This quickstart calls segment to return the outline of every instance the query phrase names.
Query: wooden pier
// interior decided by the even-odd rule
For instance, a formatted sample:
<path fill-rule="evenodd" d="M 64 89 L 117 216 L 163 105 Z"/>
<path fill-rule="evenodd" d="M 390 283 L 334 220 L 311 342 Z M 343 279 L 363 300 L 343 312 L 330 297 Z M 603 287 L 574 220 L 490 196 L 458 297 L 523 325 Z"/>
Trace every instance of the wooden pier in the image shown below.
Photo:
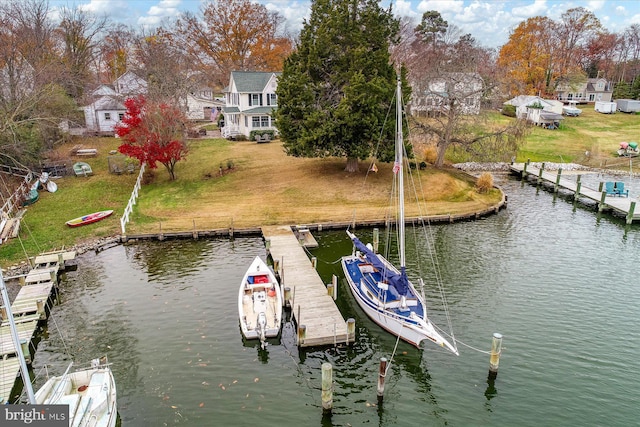
<path fill-rule="evenodd" d="M 630 224 L 635 221 L 640 221 L 640 213 L 635 213 L 636 202 L 633 198 L 611 195 L 602 189 L 603 183 L 600 183 L 600 188 L 596 190 L 582 185 L 580 175 L 574 180 L 562 177 L 562 168 L 552 172 L 544 170 L 544 162 L 541 168 L 537 168 L 528 163 L 512 163 L 510 166 L 511 171 L 520 174 L 523 179 L 535 177 L 538 184 L 544 183 L 551 184 L 556 192 L 560 189 L 568 190 L 573 193 L 576 200 L 584 198 L 595 202 L 599 212 L 608 210 L 618 212 L 624 216 L 627 224 Z"/>
<path fill-rule="evenodd" d="M 298 327 L 299 347 L 307 347 L 350 343 L 355 341 L 355 327 L 352 333 L 348 333 L 348 322 L 343 318 L 334 301 L 305 252 L 304 247 L 305 242 L 315 242 L 308 231 L 297 236 L 290 226 L 263 226 L 262 231 L 263 235 L 267 242 L 267 249 L 274 261 L 276 272 L 285 288 L 290 288 L 292 313 Z M 300 334 L 301 326 L 304 333 Z"/>
<path fill-rule="evenodd" d="M 64 261 L 69 261 L 75 259 L 75 252 L 59 252 L 41 256 L 31 260 L 35 267 L 24 276 L 19 277 L 21 288 L 11 305 L 11 310 L 17 330 L 20 341 L 27 343 L 27 351 L 23 348 L 26 358 L 30 359 L 35 352 L 35 345 L 31 342 L 35 338 L 39 323 L 47 318 L 53 303 L 53 295 L 57 285 L 58 273 L 65 270 Z M 16 349 L 12 338 L 6 310 L 3 305 L 0 311 L 0 405 L 9 402 L 20 367 Z"/>

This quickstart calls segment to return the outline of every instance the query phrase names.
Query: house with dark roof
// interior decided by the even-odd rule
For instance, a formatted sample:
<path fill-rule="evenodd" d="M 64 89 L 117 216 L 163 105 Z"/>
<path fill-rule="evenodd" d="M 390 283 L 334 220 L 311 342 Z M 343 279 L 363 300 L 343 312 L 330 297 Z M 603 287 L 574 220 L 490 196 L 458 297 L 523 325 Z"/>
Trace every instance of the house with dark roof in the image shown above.
<path fill-rule="evenodd" d="M 99 134 L 109 134 L 113 135 L 116 125 L 124 116 L 126 109 L 123 103 L 126 98 L 147 93 L 147 82 L 132 72 L 128 71 L 116 79 L 112 85 L 103 84 L 98 87 L 92 92 L 93 102 L 81 108 L 84 112 L 86 131 L 90 133 Z"/>
<path fill-rule="evenodd" d="M 613 83 L 603 78 L 588 78 L 586 81 L 579 83 L 560 82 L 555 91 L 557 100 L 567 103 L 570 101 L 574 101 L 578 103 L 590 103 L 595 104 L 595 102 L 611 102 L 613 91 Z"/>
<path fill-rule="evenodd" d="M 221 129 L 222 136 L 230 139 L 241 136 L 249 137 L 252 131 L 276 130 L 273 114 L 277 106 L 276 90 L 277 86 L 277 79 L 281 73 L 271 72 L 232 71 L 229 85 L 225 90 L 225 105 L 222 109 L 224 116 L 224 124 Z"/>

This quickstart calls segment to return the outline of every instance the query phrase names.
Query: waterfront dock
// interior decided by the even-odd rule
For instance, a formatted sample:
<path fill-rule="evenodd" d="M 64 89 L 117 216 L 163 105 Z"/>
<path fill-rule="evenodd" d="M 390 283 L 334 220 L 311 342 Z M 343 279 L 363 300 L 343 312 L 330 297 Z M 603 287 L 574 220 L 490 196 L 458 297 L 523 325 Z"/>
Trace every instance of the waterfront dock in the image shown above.
<path fill-rule="evenodd" d="M 57 290 L 58 274 L 65 270 L 64 262 L 75 259 L 75 252 L 60 252 L 35 258 L 35 266 L 25 275 L 19 277 L 21 288 L 11 304 L 11 309 L 20 342 L 25 344 L 21 346 L 26 359 L 30 360 L 35 351 L 35 346 L 34 342 L 40 321 L 46 320 L 53 304 L 53 296 Z M 16 348 L 13 341 L 10 329 L 7 310 L 3 305 L 0 314 L 0 405 L 11 401 L 11 394 L 18 376 L 20 367 Z"/>
<path fill-rule="evenodd" d="M 291 292 L 290 306 L 299 331 L 299 347 L 309 347 L 355 342 L 355 332 L 350 334 L 347 329 L 349 324 L 343 317 L 307 255 L 304 248 L 305 242 L 313 242 L 308 231 L 298 235 L 294 233 L 291 226 L 263 226 L 262 232 L 267 244 L 267 249 L 274 262 L 276 272 L 279 276 L 283 287 L 290 288 Z M 301 325 L 304 332 L 300 338 L 300 329 Z"/>
<path fill-rule="evenodd" d="M 640 221 L 640 213 L 636 213 L 636 200 L 630 197 L 624 197 L 608 194 L 603 189 L 604 182 L 600 184 L 598 189 L 589 188 L 582 185 L 581 179 L 581 175 L 577 175 L 575 180 L 566 178 L 562 176 L 562 168 L 555 171 L 547 171 L 544 167 L 544 162 L 540 168 L 532 166 L 529 162 L 525 163 L 513 163 L 509 166 L 511 171 L 520 175 L 522 179 L 535 180 L 537 184 L 551 185 L 556 193 L 561 189 L 571 192 L 576 200 L 585 199 L 595 203 L 599 212 L 607 211 L 613 211 L 624 216 L 627 224 L 634 222 Z"/>

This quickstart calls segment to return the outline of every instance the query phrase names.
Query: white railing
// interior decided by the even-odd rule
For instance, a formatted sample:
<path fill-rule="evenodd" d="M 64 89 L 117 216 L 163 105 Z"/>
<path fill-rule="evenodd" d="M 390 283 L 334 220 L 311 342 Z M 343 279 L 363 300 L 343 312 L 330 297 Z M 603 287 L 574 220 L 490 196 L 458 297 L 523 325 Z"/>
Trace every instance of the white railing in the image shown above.
<path fill-rule="evenodd" d="M 16 212 L 20 209 L 24 200 L 24 196 L 28 195 L 31 186 L 30 182 L 33 178 L 32 172 L 27 172 L 27 176 L 24 176 L 24 180 L 18 188 L 14 193 L 10 195 L 0 210 L 0 215 L 8 217 L 12 216 Z"/>
<path fill-rule="evenodd" d="M 137 203 L 136 202 L 141 185 L 143 175 L 146 167 L 146 163 L 143 163 L 140 169 L 140 171 L 133 190 L 128 203 L 124 211 L 123 215 L 120 219 L 121 229 L 122 235 L 125 235 L 126 231 L 126 225 L 129 221 L 129 217 L 133 210 L 133 206 Z"/>

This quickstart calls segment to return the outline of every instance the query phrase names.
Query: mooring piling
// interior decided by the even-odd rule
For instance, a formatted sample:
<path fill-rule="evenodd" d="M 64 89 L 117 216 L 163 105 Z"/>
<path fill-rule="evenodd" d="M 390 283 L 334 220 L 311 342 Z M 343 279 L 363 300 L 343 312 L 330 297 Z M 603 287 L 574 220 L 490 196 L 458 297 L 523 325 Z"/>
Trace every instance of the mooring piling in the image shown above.
<path fill-rule="evenodd" d="M 497 375 L 502 344 L 502 335 L 499 333 L 493 333 L 492 344 L 490 358 L 489 376 L 492 377 L 498 376 Z"/>

